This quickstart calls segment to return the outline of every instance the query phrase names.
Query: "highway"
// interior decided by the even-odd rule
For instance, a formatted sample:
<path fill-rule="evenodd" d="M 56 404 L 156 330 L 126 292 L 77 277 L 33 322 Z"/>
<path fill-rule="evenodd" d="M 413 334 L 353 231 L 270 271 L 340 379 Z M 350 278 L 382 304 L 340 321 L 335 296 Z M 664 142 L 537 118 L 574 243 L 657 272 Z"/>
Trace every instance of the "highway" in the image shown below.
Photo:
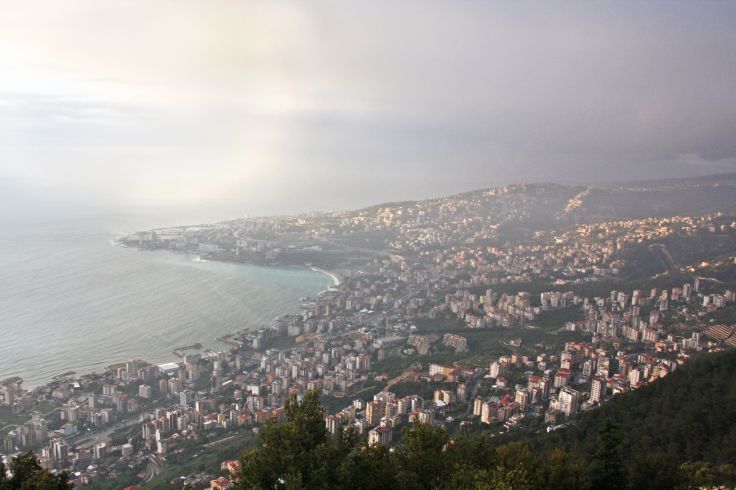
<path fill-rule="evenodd" d="M 93 444 L 97 441 L 107 440 L 110 434 L 123 428 L 127 428 L 139 423 L 139 417 L 134 417 L 136 418 L 127 419 L 121 422 L 119 422 L 108 428 L 102 431 L 86 432 L 81 433 L 78 435 L 68 438 L 68 442 L 72 445 L 82 448 L 91 446 Z"/>
<path fill-rule="evenodd" d="M 149 455 L 144 478 L 144 484 L 148 484 L 154 478 L 163 471 L 163 458 L 159 455 L 154 453 Z"/>

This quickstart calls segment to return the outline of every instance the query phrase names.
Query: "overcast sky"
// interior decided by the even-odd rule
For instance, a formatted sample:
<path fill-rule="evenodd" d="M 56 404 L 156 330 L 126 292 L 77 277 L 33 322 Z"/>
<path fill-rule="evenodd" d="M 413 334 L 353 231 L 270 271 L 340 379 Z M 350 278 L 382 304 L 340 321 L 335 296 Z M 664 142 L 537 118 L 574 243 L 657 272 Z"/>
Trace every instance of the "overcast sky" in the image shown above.
<path fill-rule="evenodd" d="M 103 209 L 206 208 L 236 215 L 350 208 L 389 200 L 433 196 L 518 181 L 579 181 L 672 177 L 736 171 L 736 2 L 593 2 L 367 1 L 160 1 L 72 0 L 20 2 L 0 0 L 0 200 L 4 212 L 47 207 L 91 207 Z"/>

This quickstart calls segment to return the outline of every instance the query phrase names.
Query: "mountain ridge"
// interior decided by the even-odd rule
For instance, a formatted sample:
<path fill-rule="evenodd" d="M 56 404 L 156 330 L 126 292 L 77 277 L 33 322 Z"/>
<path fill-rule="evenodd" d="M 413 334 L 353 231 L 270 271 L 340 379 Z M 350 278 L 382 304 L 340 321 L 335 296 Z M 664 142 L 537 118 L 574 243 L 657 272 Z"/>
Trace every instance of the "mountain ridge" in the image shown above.
<path fill-rule="evenodd" d="M 423 199 L 388 201 L 354 209 L 333 211 L 315 211 L 284 215 L 264 216 L 255 218 L 287 219 L 297 217 L 313 217 L 331 218 L 353 216 L 366 216 L 387 210 L 437 206 L 445 203 L 479 199 L 500 198 L 504 196 L 526 195 L 543 193 L 548 196 L 553 192 L 564 193 L 568 201 L 584 191 L 589 193 L 585 203 L 594 205 L 587 211 L 593 214 L 586 222 L 621 219 L 634 219 L 652 215 L 703 214 L 726 209 L 736 201 L 736 172 L 698 177 L 586 184 L 570 184 L 551 182 L 526 182 L 476 189 L 459 193 Z M 676 197 L 681 201 L 699 199 L 700 204 L 671 206 L 674 196 L 668 194 L 676 191 L 682 193 Z M 706 200 L 706 195 L 714 188 L 716 195 Z M 246 220 L 241 218 L 221 221 L 221 223 Z M 564 206 L 559 206 L 558 212 L 564 210 Z M 577 219 L 581 218 L 579 211 Z"/>

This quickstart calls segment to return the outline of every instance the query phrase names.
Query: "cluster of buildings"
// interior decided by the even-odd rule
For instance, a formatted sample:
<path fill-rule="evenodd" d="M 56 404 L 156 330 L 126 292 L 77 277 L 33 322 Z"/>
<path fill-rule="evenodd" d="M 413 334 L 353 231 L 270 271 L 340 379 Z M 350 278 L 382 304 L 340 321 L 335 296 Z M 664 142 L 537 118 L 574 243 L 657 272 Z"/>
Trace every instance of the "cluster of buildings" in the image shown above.
<path fill-rule="evenodd" d="M 579 410 L 585 410 L 603 402 L 609 397 L 635 389 L 666 376 L 687 360 L 691 352 L 705 350 L 713 351 L 723 349 L 715 342 L 731 339 L 736 329 L 722 325 L 711 326 L 702 333 L 696 323 L 686 323 L 713 311 L 713 298 L 722 298 L 721 307 L 736 300 L 733 290 L 717 293 L 706 290 L 701 277 L 694 282 L 668 289 L 634 290 L 629 292 L 611 291 L 608 297 L 585 298 L 581 304 L 586 319 L 566 324 L 565 329 L 590 334 L 590 341 L 569 342 L 557 356 L 542 352 L 535 356 L 515 354 L 501 357 L 490 364 L 486 380 L 493 385 L 489 396 L 475 398 L 472 413 L 487 425 L 502 421 L 508 427 L 514 427 L 526 415 L 544 416 L 546 421 L 553 425 L 561 423 Z"/>
<path fill-rule="evenodd" d="M 623 265 L 621 251 L 675 235 L 734 234 L 736 222 L 724 222 L 721 215 L 643 219 L 579 225 L 566 224 L 566 216 L 579 211 L 586 195 L 568 195 L 553 185 L 506 187 L 445 198 L 351 212 L 237 220 L 210 225 L 164 229 L 134 234 L 123 240 L 126 245 L 203 254 L 217 259 L 265 263 L 307 263 L 336 270 L 342 280 L 315 299 L 305 299 L 297 314 L 284 315 L 271 325 L 255 326 L 222 339 L 228 346 L 222 352 L 180 352 L 180 361 L 158 365 L 136 359 L 109 367 L 105 373 L 60 380 L 26 391 L 19 378 L 0 381 L 0 408 L 11 411 L 19 422 L 0 435 L 2 452 L 8 456 L 31 448 L 48 468 L 71 470 L 76 485 L 135 472 L 143 483 L 160 474 L 163 457 L 252 430 L 270 419 L 283 420 L 285 398 L 315 390 L 345 406 L 324 419 L 331 434 L 350 426 L 373 443 L 390 445 L 401 426 L 414 423 L 447 424 L 458 420 L 462 428 L 475 423 L 513 427 L 529 415 L 542 416 L 552 425 L 621 393 L 668 375 L 694 351 L 736 344 L 736 328 L 717 324 L 704 329 L 701 318 L 735 302 L 736 295 L 708 277 L 665 289 L 614 291 L 600 298 L 565 290 L 571 285 L 617 276 Z M 431 362 L 432 354 L 463 356 L 474 349 L 465 330 L 527 326 L 551 310 L 574 310 L 580 314 L 558 327 L 586 339 L 567 343 L 561 351 L 513 340 L 507 343 L 509 354 L 493 360 L 487 369 Z M 392 355 L 412 363 L 430 358 L 421 372 L 397 380 L 418 380 L 433 388 L 431 398 L 425 393 L 394 394 L 389 386 L 366 401 L 364 391 L 389 377 L 375 368 Z M 530 218 L 530 209 L 558 199 L 561 211 L 552 225 L 510 239 L 511 225 Z M 227 489 L 229 478 L 203 474 L 183 482 Z M 452 319 L 458 326 L 452 331 L 419 331 L 413 324 Z"/>
<path fill-rule="evenodd" d="M 583 298 L 570 292 L 545 292 L 541 294 L 539 305 L 533 305 L 530 293 L 524 291 L 520 291 L 514 294 L 496 293 L 491 289 L 487 289 L 483 295 L 473 293 L 469 290 L 459 290 L 453 295 L 446 295 L 444 305 L 435 306 L 432 313 L 436 314 L 447 308 L 470 328 L 490 328 L 497 327 L 506 328 L 532 321 L 541 313 L 553 309 L 559 309 L 583 303 Z"/>

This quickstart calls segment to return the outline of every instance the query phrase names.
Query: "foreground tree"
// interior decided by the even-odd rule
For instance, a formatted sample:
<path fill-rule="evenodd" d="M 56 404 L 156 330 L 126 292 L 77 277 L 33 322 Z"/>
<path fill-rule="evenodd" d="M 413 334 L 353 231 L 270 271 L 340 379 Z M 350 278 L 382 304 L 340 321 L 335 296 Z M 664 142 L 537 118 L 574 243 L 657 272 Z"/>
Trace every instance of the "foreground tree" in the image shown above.
<path fill-rule="evenodd" d="M 293 395 L 285 405 L 286 421 L 279 424 L 272 419 L 260 431 L 255 446 L 241 455 L 241 468 L 235 487 L 242 489 L 320 489 L 371 490 L 378 489 L 429 490 L 440 489 L 457 490 L 590 489 L 663 488 L 693 488 L 723 485 L 733 487 L 736 482 L 736 470 L 730 463 L 716 464 L 705 462 L 683 464 L 677 453 L 645 454 L 624 463 L 621 429 L 607 420 L 591 427 L 580 439 L 574 429 L 545 436 L 543 441 L 564 443 L 556 445 L 538 445 L 533 452 L 528 443 L 510 442 L 501 445 L 484 435 L 450 435 L 442 428 L 416 423 L 402 431 L 402 437 L 391 450 L 381 445 L 368 445 L 366 439 L 348 428 L 333 436 L 327 431 L 324 421 L 324 410 L 319 403 L 317 392 L 310 392 L 300 401 Z M 13 463 L 22 479 L 34 479 L 40 470 L 35 460 L 21 459 Z M 51 486 L 13 486 L 0 475 L 0 490 L 23 488 L 59 488 Z M 560 447 L 573 447 L 579 440 L 590 441 L 581 449 L 566 451 Z M 35 480 L 41 483 L 49 474 Z M 625 439 L 630 447 L 631 435 Z M 542 439 L 534 435 L 532 442 Z"/>
<path fill-rule="evenodd" d="M 0 461 L 0 490 L 66 490 L 70 488 L 68 474 L 64 472 L 57 474 L 52 474 L 40 465 L 31 451 L 19 455 L 11 460 L 9 467 L 12 477 L 8 478 L 5 467 Z"/>
<path fill-rule="evenodd" d="M 317 391 L 307 393 L 302 401 L 298 401 L 296 396 L 290 396 L 285 403 L 286 422 L 279 424 L 273 419 L 266 423 L 259 433 L 255 447 L 241 455 L 241 470 L 236 488 L 246 489 L 297 488 L 311 489 L 332 488 L 335 481 L 334 477 L 335 469 L 334 460 L 337 456 L 336 446 L 331 439 L 324 422 L 324 408 L 319 404 Z"/>
<path fill-rule="evenodd" d="M 732 464 L 714 465 L 710 463 L 701 461 L 699 462 L 689 462 L 682 465 L 681 470 L 685 476 L 688 488 L 736 488 L 736 467 Z"/>
<path fill-rule="evenodd" d="M 551 490 L 562 488 L 569 490 L 580 490 L 586 487 L 582 462 L 574 459 L 567 453 L 559 448 L 555 448 L 548 456 L 533 466 L 536 468 L 536 483 L 535 488 Z"/>
<path fill-rule="evenodd" d="M 382 490 L 388 488 L 399 488 L 398 467 L 395 459 L 387 447 L 380 445 L 370 445 L 364 440 L 349 448 L 345 452 L 341 452 L 342 456 L 338 471 L 336 488 L 363 490 Z"/>
<path fill-rule="evenodd" d="M 451 467 L 448 468 L 445 452 L 445 448 L 449 441 L 449 437 L 443 429 L 424 424 L 415 424 L 413 429 L 405 428 L 403 432 L 404 444 L 398 451 L 398 460 L 401 470 L 400 480 L 409 488 L 428 489 L 445 487 L 451 476 Z"/>
<path fill-rule="evenodd" d="M 621 449 L 621 440 L 618 427 L 607 420 L 603 425 L 598 434 L 598 438 L 595 456 L 588 469 L 590 483 L 592 488 L 603 490 L 618 490 L 626 487 L 627 482 Z"/>

